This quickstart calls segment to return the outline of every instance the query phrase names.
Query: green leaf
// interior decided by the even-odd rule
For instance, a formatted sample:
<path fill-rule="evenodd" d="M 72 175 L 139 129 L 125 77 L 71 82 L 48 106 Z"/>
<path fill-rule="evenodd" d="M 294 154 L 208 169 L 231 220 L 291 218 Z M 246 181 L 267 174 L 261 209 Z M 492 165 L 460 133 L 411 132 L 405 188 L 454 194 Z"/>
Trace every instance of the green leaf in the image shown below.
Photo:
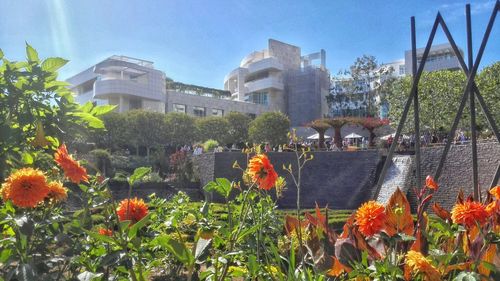
<path fill-rule="evenodd" d="M 232 186 L 231 182 L 228 179 L 224 178 L 218 178 L 214 181 L 208 182 L 203 189 L 208 192 L 216 192 L 223 196 L 224 198 L 228 198 L 231 192 Z"/>
<path fill-rule="evenodd" d="M 129 177 L 128 182 L 131 187 L 136 181 L 137 181 L 141 179 L 145 176 L 151 172 L 151 167 L 140 167 L 136 169 L 135 169 L 132 175 Z"/>
<path fill-rule="evenodd" d="M 129 231 L 128 236 L 130 239 L 134 238 L 137 234 L 138 230 L 139 230 L 145 226 L 149 221 L 150 217 L 151 217 L 152 213 L 148 213 L 148 215 L 147 215 L 139 221 L 133 225 L 131 226 Z"/>
<path fill-rule="evenodd" d="M 101 106 L 96 106 L 92 109 L 90 113 L 94 115 L 95 116 L 99 116 L 104 115 L 113 111 L 117 106 L 115 105 L 103 105 Z"/>
<path fill-rule="evenodd" d="M 22 161 L 25 165 L 29 165 L 33 164 L 33 160 L 34 161 L 32 156 L 29 152 L 26 152 L 22 153 Z"/>
<path fill-rule="evenodd" d="M 54 72 L 56 71 L 67 63 L 69 61 L 59 57 L 54 57 L 52 58 L 48 58 L 42 62 L 41 66 L 42 70 L 50 72 Z"/>
<path fill-rule="evenodd" d="M 195 252 L 195 259 L 197 260 L 206 252 L 210 245 L 212 240 L 210 239 L 206 240 L 208 239 L 199 238 L 197 242 Z"/>
<path fill-rule="evenodd" d="M 1 48 L 0 49 L 0 58 L 1 60 L 4 56 L 4 54 Z"/>
<path fill-rule="evenodd" d="M 194 263 L 194 258 L 191 252 L 184 244 L 177 241 L 167 235 L 161 235 L 153 240 L 152 243 L 154 245 L 158 245 L 160 246 L 172 254 L 182 263 L 187 267 L 191 267 Z"/>
<path fill-rule="evenodd" d="M 455 281 L 476 281 L 481 280 L 480 276 L 476 273 L 472 272 L 461 272 L 452 280 Z"/>
<path fill-rule="evenodd" d="M 91 231 L 85 230 L 86 233 L 91 237 L 99 241 L 104 242 L 111 244 L 116 244 L 115 240 L 111 237 L 104 235 L 102 235 L 98 233 Z"/>
<path fill-rule="evenodd" d="M 39 60 L 38 54 L 36 50 L 31 46 L 27 43 L 26 44 L 26 51 L 27 57 L 29 62 L 38 62 Z"/>
<path fill-rule="evenodd" d="M 81 119 L 82 121 L 88 124 L 89 127 L 97 129 L 101 129 L 105 128 L 104 126 L 104 122 L 98 118 L 89 113 L 85 112 L 73 112 L 69 114 L 75 116 L 82 118 Z"/>
<path fill-rule="evenodd" d="M 84 104 L 85 105 L 80 106 L 80 109 L 82 112 L 91 113 L 92 110 L 94 106 L 92 102 L 89 101 Z"/>

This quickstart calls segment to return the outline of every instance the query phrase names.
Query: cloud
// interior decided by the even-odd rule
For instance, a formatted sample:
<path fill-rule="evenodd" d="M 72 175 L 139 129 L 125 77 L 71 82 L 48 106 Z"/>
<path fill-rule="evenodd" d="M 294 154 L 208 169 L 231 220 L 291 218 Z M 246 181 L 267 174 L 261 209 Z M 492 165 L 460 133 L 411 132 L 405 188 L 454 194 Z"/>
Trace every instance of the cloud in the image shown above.
<path fill-rule="evenodd" d="M 438 9 L 441 13 L 446 21 L 454 21 L 460 18 L 465 18 L 465 2 L 456 2 L 454 3 L 441 5 Z M 483 1 L 479 1 L 471 4 L 471 15 L 477 15 L 485 13 L 490 12 L 494 6 L 496 1 L 494 0 L 487 0 Z"/>

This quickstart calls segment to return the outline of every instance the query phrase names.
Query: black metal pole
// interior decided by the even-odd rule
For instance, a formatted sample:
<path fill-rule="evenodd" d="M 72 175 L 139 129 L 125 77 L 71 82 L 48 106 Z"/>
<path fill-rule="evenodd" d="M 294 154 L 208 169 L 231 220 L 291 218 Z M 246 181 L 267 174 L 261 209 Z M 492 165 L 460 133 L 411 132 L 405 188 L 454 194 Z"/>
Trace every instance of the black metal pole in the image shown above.
<path fill-rule="evenodd" d="M 474 92 L 471 88 L 469 91 L 469 98 L 470 120 L 471 142 L 472 164 L 473 187 L 474 195 L 474 199 L 477 201 L 481 201 L 481 194 L 480 187 L 478 181 L 478 168 L 477 145 L 477 138 L 476 134 L 477 130 L 476 123 L 475 100 L 474 96 Z M 473 66 L 473 57 L 472 40 L 471 19 L 470 4 L 466 4 L 466 21 L 467 39 L 468 61 L 468 67 L 470 70 Z"/>
<path fill-rule="evenodd" d="M 413 103 L 414 107 L 415 144 L 415 151 L 416 173 L 416 181 L 417 187 L 422 187 L 421 164 L 421 158 L 420 135 L 420 127 L 419 110 L 418 87 L 418 82 L 417 80 Z M 416 39 L 415 18 L 411 16 L 411 32 L 412 54 L 412 74 L 414 78 L 417 72 L 417 64 Z"/>
<path fill-rule="evenodd" d="M 498 183 L 500 179 L 500 164 L 499 164 L 496 171 L 495 175 L 490 185 L 490 189 L 491 188 L 495 187 Z"/>
<path fill-rule="evenodd" d="M 432 44 L 441 16 L 439 11 L 430 34 L 419 66 L 416 74 L 413 78 L 412 88 L 409 95 L 401 116 L 400 121 L 398 125 L 394 139 L 396 140 L 391 145 L 387 157 L 385 161 L 379 177 L 374 195 L 374 199 L 377 199 L 391 161 L 393 156 L 396 145 L 402 130 L 405 122 L 416 91 L 419 80 L 423 71 L 424 66 L 431 48 Z"/>

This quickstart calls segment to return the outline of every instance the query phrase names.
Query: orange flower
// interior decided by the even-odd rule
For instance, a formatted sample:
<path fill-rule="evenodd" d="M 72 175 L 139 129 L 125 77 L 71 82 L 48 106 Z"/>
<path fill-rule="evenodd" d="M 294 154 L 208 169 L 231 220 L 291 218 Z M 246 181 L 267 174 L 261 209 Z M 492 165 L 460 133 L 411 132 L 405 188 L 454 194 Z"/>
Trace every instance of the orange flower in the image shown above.
<path fill-rule="evenodd" d="M 381 231 L 385 223 L 386 216 L 385 213 L 385 209 L 383 205 L 377 202 L 373 201 L 369 201 L 361 205 L 358 209 L 355 216 L 355 224 L 359 226 L 359 229 L 362 234 L 366 236 L 371 236 Z"/>
<path fill-rule="evenodd" d="M 496 187 L 490 189 L 489 192 L 490 194 L 498 200 L 500 200 L 500 185 L 499 185 L 495 186 Z"/>
<path fill-rule="evenodd" d="M 257 154 L 249 161 L 247 174 L 252 178 L 252 180 L 258 184 L 259 188 L 266 190 L 270 190 L 275 184 L 277 179 L 278 179 L 278 175 L 274 169 L 268 158 L 265 154 Z"/>
<path fill-rule="evenodd" d="M 412 270 L 413 275 L 422 274 L 423 280 L 428 281 L 438 281 L 442 279 L 439 272 L 430 262 L 425 256 L 419 252 L 411 250 L 406 254 L 406 265 Z"/>
<path fill-rule="evenodd" d="M 499 205 L 498 200 L 494 200 L 496 201 L 493 201 L 486 206 L 485 209 L 488 214 L 488 216 L 491 216 L 495 214 L 496 213 L 500 213 L 500 203 Z"/>
<path fill-rule="evenodd" d="M 48 196 L 48 198 L 52 199 L 57 202 L 63 201 L 66 200 L 67 196 L 67 190 L 60 181 L 53 181 L 48 184 L 49 191 Z"/>
<path fill-rule="evenodd" d="M 128 220 L 132 221 L 132 225 L 133 224 L 139 221 L 143 218 L 148 214 L 148 207 L 142 199 L 135 198 L 133 199 L 125 199 L 121 201 L 119 206 L 117 210 L 117 214 L 120 221 Z"/>
<path fill-rule="evenodd" d="M 427 187 L 432 190 L 437 191 L 439 187 L 438 184 L 437 184 L 432 176 L 428 175 L 426 178 L 426 187 Z"/>
<path fill-rule="evenodd" d="M 451 212 L 451 217 L 454 223 L 461 224 L 470 227 L 474 226 L 476 223 L 476 221 L 481 224 L 485 222 L 488 216 L 488 214 L 484 205 L 478 202 L 470 201 L 466 201 L 462 203 L 457 203 L 453 208 Z"/>
<path fill-rule="evenodd" d="M 45 175 L 41 171 L 30 168 L 22 168 L 11 174 L 3 185 L 1 194 L 4 201 L 9 199 L 12 200 L 13 204 L 19 207 L 31 208 L 36 207 L 38 203 L 42 202 L 49 192 L 49 188 L 48 188 Z"/>
<path fill-rule="evenodd" d="M 88 182 L 88 176 L 85 168 L 83 167 L 69 155 L 65 144 L 62 144 L 56 152 L 54 156 L 55 162 L 59 164 L 59 165 L 64 171 L 65 176 L 69 179 L 74 183 L 79 184 L 81 181 Z"/>
<path fill-rule="evenodd" d="M 109 229 L 101 228 L 99 228 L 98 233 L 101 235 L 110 236 L 110 238 L 113 234 L 113 231 Z"/>

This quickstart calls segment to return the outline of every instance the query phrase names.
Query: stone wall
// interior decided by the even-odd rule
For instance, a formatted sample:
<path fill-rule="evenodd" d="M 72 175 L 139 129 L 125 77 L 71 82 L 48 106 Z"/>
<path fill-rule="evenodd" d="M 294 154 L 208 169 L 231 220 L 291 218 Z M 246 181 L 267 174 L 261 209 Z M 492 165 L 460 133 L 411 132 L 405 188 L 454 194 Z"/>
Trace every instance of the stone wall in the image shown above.
<path fill-rule="evenodd" d="M 376 176 L 377 167 L 381 158 L 376 151 L 362 151 L 358 152 L 313 152 L 314 160 L 307 163 L 303 170 L 302 177 L 301 200 L 301 206 L 305 208 L 313 208 L 316 202 L 321 206 L 328 205 L 332 209 L 355 209 L 363 202 L 370 199 L 372 195 L 370 191 Z M 234 161 L 238 162 L 242 168 L 246 168 L 246 155 L 235 152 L 226 152 L 224 153 L 211 153 L 193 157 L 194 164 L 196 173 L 200 179 L 202 185 L 215 178 L 225 178 L 236 181 L 241 180 L 241 171 L 232 168 Z M 278 203 L 279 208 L 296 208 L 296 188 L 291 177 L 282 169 L 282 165 L 292 164 L 292 170 L 297 171 L 297 161 L 294 153 L 280 153 L 267 153 L 279 175 L 285 177 L 288 185 Z M 214 201 L 220 201 L 219 197 L 213 196 Z"/>
<path fill-rule="evenodd" d="M 461 188 L 465 195 L 473 194 L 472 171 L 472 162 L 471 145 L 452 145 L 447 157 L 442 174 L 438 181 L 440 187 L 434 197 L 435 202 L 438 202 L 446 208 L 449 209 L 454 205 L 456 197 Z M 478 143 L 478 166 L 479 184 L 484 195 L 489 188 L 492 180 L 497 168 L 500 163 L 500 144 L 496 142 L 489 143 Z M 421 162 L 423 182 L 425 182 L 425 176 L 434 174 L 440 159 L 444 147 L 436 148 L 423 148 Z M 414 171 L 411 171 L 413 180 L 410 185 L 415 186 L 416 181 Z M 412 205 L 415 205 L 415 197 L 410 193 L 410 198 L 413 200 Z"/>

